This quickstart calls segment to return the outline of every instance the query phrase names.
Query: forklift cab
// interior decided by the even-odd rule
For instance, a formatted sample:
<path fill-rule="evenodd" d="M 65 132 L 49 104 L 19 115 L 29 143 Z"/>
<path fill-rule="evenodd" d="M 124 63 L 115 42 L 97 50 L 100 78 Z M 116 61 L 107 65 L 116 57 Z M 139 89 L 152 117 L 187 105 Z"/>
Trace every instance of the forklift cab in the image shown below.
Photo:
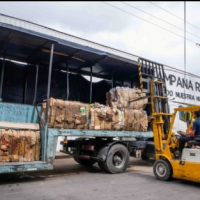
<path fill-rule="evenodd" d="M 198 136 L 199 137 L 195 137 L 194 140 L 189 141 L 187 146 L 191 147 L 189 148 L 184 148 L 183 151 L 181 159 L 181 161 L 185 161 L 196 162 L 196 161 L 200 163 L 200 137 Z"/>
<path fill-rule="evenodd" d="M 159 180 L 163 180 L 165 181 L 170 179 L 171 177 L 186 180 L 197 182 L 200 182 L 200 137 L 195 137 L 194 140 L 188 142 L 188 144 L 192 148 L 184 148 L 180 159 L 175 156 L 175 152 L 179 146 L 179 142 L 175 134 L 172 130 L 173 125 L 177 112 L 181 111 L 185 112 L 184 117 L 184 122 L 193 122 L 192 113 L 195 111 L 200 109 L 200 106 L 192 106 L 190 107 L 178 108 L 174 109 L 174 114 L 172 115 L 172 119 L 170 125 L 170 129 L 165 140 L 159 137 L 155 137 L 160 134 L 154 135 L 156 161 L 153 168 L 155 177 Z M 160 127 L 160 124 L 157 123 L 157 127 Z M 191 123 L 188 127 L 189 128 L 191 127 Z M 164 143 L 166 145 L 160 145 Z"/>

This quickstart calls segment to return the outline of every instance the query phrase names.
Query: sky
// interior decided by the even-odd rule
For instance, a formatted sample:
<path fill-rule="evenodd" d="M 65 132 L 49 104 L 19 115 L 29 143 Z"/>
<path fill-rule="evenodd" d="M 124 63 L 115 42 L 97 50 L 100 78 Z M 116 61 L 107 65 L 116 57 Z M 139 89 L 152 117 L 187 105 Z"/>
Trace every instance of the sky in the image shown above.
<path fill-rule="evenodd" d="M 35 2 L 32 1 L 28 2 L 0 1 L 0 13 L 15 17 L 45 26 L 82 38 L 104 45 L 114 48 L 161 63 L 179 69 L 184 70 L 184 21 L 180 19 L 184 19 L 184 1 L 162 1 L 153 3 L 178 16 L 178 18 L 157 7 L 148 1 L 112 2 L 105 2 L 132 14 L 128 14 L 99 1 L 95 2 L 91 1 L 79 2 L 66 1 L 60 2 Z M 191 41 L 186 41 L 186 71 L 200 76 L 200 49 L 194 43 L 200 43 L 200 17 L 199 13 L 200 7 L 200 1 L 192 2 L 188 1 L 186 4 L 186 21 L 193 25 L 187 23 L 186 27 L 186 31 L 192 34 L 186 33 L 186 38 Z M 143 20 L 149 21 L 172 32 L 169 32 L 149 23 Z M 135 8 L 129 6 L 123 3 L 127 3 Z M 156 16 L 154 18 L 146 13 Z M 134 8 L 142 10 L 142 12 Z M 158 19 L 166 21 L 166 23 Z M 144 19 L 142 20 L 136 17 Z"/>

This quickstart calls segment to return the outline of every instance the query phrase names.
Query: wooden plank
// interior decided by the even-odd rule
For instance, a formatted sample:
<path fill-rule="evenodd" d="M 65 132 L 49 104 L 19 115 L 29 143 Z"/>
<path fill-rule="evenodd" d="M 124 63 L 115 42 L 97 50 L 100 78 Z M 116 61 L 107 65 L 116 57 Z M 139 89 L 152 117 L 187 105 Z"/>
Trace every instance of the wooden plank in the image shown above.
<path fill-rule="evenodd" d="M 26 129 L 35 130 L 39 130 L 40 126 L 39 128 L 39 124 L 35 123 L 17 123 L 4 121 L 0 121 L 0 127 L 8 127 L 13 128 Z"/>

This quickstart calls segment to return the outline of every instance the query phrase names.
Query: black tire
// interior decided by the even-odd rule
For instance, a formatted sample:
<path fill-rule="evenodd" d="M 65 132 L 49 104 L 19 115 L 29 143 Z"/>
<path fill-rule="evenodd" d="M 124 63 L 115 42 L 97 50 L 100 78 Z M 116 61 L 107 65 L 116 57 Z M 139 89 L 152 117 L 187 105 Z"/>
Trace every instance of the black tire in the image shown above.
<path fill-rule="evenodd" d="M 114 174 L 117 173 L 123 173 L 126 169 L 129 163 L 129 157 L 130 157 L 129 153 L 127 149 L 124 145 L 120 144 L 115 144 L 117 145 L 112 146 L 109 151 L 107 157 L 103 166 L 107 172 Z"/>
<path fill-rule="evenodd" d="M 81 165 L 90 167 L 91 166 L 95 164 L 97 162 L 93 160 L 88 160 L 79 158 L 75 156 L 74 155 L 74 160 Z"/>
<path fill-rule="evenodd" d="M 141 159 L 143 160 L 147 160 L 146 161 L 150 159 L 150 157 L 146 156 L 145 152 L 144 154 L 141 155 Z"/>
<path fill-rule="evenodd" d="M 171 165 L 168 160 L 164 160 L 160 159 L 161 160 L 157 160 L 154 164 L 153 169 L 155 177 L 159 180 L 166 181 L 171 179 L 172 175 L 172 169 Z"/>
<path fill-rule="evenodd" d="M 105 162 L 100 162 L 99 160 L 98 164 L 99 168 L 103 171 L 108 172 L 105 166 Z"/>
<path fill-rule="evenodd" d="M 80 164 L 76 156 L 73 157 L 76 162 Z"/>

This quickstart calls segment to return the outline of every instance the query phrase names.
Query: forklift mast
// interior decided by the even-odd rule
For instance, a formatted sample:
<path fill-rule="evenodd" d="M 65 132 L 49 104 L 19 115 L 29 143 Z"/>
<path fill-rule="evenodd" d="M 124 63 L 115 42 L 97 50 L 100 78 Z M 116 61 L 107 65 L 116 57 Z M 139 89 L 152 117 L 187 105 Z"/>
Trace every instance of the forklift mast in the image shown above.
<path fill-rule="evenodd" d="M 154 135 L 154 139 L 156 154 L 159 153 L 163 152 L 164 149 L 167 141 L 170 127 L 170 117 L 172 116 L 169 111 L 168 99 L 167 95 L 167 91 L 165 79 L 164 69 L 163 65 L 147 60 L 140 58 L 138 60 L 138 67 L 140 79 L 140 89 L 147 93 L 150 98 L 150 102 L 149 103 L 151 106 L 151 115 L 150 120 L 152 123 L 152 127 Z"/>

